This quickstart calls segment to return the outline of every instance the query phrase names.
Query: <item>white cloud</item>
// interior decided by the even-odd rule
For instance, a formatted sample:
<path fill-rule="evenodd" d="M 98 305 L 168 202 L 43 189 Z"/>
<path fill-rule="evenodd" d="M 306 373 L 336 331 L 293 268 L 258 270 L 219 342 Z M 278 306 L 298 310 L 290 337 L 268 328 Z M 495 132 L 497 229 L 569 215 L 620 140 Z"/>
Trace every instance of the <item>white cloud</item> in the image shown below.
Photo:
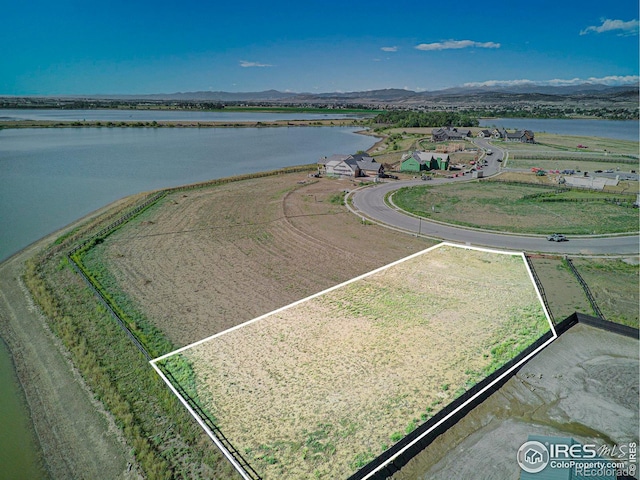
<path fill-rule="evenodd" d="M 392 46 L 388 47 L 381 47 L 381 50 L 387 52 L 396 52 L 398 51 L 398 47 L 396 46 Z"/>
<path fill-rule="evenodd" d="M 503 86 L 507 87 L 512 86 L 530 85 L 553 86 L 566 86 L 583 84 L 588 83 L 614 86 L 636 84 L 640 81 L 640 76 L 630 75 L 625 76 L 615 76 L 595 77 L 583 78 L 561 79 L 555 79 L 540 81 L 535 81 L 527 79 L 503 80 L 490 80 L 482 82 L 469 82 L 462 85 L 466 87 L 488 87 Z"/>
<path fill-rule="evenodd" d="M 240 61 L 240 66 L 245 68 L 252 67 L 273 67 L 273 65 L 256 62 L 251 62 L 243 60 Z"/>
<path fill-rule="evenodd" d="M 448 40 L 443 42 L 430 43 L 426 44 L 425 43 L 415 46 L 416 49 L 426 51 L 469 48 L 500 48 L 501 44 L 493 42 L 479 42 L 468 40 Z"/>
<path fill-rule="evenodd" d="M 602 24 L 598 26 L 588 26 L 585 30 L 580 31 L 580 35 L 585 35 L 592 32 L 597 33 L 601 33 L 611 31 L 620 31 L 619 35 L 637 35 L 640 27 L 640 22 L 636 19 L 628 21 L 606 19 L 602 19 Z"/>

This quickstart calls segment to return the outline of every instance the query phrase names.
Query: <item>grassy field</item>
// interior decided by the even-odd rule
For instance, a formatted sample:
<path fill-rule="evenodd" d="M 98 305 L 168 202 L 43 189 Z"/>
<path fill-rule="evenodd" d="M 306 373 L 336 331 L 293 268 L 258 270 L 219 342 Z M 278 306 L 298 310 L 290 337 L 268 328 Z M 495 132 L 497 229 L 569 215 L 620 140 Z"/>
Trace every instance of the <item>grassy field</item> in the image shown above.
<path fill-rule="evenodd" d="M 507 166 L 513 168 L 528 168 L 536 167 L 548 170 L 559 170 L 572 169 L 579 172 L 590 172 L 611 169 L 622 174 L 628 173 L 632 170 L 639 171 L 640 161 L 638 157 L 638 142 L 593 137 L 568 136 L 540 133 L 536 133 L 536 144 L 509 143 L 499 140 L 493 140 L 494 145 L 509 150 Z M 588 148 L 578 148 L 579 144 Z"/>
<path fill-rule="evenodd" d="M 106 288 L 123 296 L 175 345 L 182 346 L 233 326 L 420 250 L 434 243 L 409 237 L 372 225 L 364 225 L 342 205 L 334 200 L 336 194 L 353 187 L 352 181 L 325 179 L 311 181 L 304 173 L 234 182 L 206 189 L 170 194 L 159 204 L 123 227 L 94 249 L 87 258 L 87 267 L 104 279 Z M 376 238 L 376 243 L 366 242 L 371 235 Z"/>
<path fill-rule="evenodd" d="M 638 142 L 631 141 L 597 137 L 574 136 L 543 133 L 536 132 L 535 135 L 536 144 L 513 144 L 500 141 L 495 141 L 496 145 L 506 147 L 510 150 L 518 150 L 532 152 L 553 150 L 559 152 L 602 153 L 607 152 L 611 154 L 638 156 Z M 578 144 L 589 148 L 577 148 Z"/>
<path fill-rule="evenodd" d="M 146 323 L 153 337 L 148 346 L 162 352 L 197 340 L 430 246 L 431 242 L 396 233 L 373 225 L 364 225 L 333 200 L 341 191 L 355 186 L 350 180 L 309 181 L 305 174 L 290 174 L 174 193 L 99 243 L 87 258 L 93 272 L 105 283 L 105 288 L 135 322 Z M 60 238 L 31 260 L 24 279 L 55 335 L 63 342 L 73 362 L 97 400 L 109 411 L 146 478 L 234 478 L 233 472 L 182 407 L 150 369 L 146 361 L 68 265 L 63 254 L 83 238 L 93 234 L 142 199 L 143 195 L 124 201 L 100 217 L 83 223 Z M 385 440 L 388 445 L 438 407 L 430 404 L 414 417 L 409 414 Z M 321 425 L 305 425 L 307 449 L 319 449 L 329 434 Z M 608 274 L 618 286 L 613 292 L 634 284 L 615 264 Z M 348 460 L 355 466 L 367 461 L 383 445 L 376 445 L 376 449 L 362 451 Z M 46 453 L 61 462 L 80 461 L 75 452 L 62 451 Z M 620 310 L 621 302 L 612 301 L 605 315 L 612 319 L 629 314 Z M 266 443 L 264 451 L 252 451 L 252 455 L 270 461 L 272 445 Z M 550 289 L 559 296 L 571 286 L 562 279 Z M 443 393 L 457 389 L 452 381 Z M 338 423 L 336 431 L 349 428 Z"/>
<path fill-rule="evenodd" d="M 589 259 L 577 258 L 572 260 L 575 267 L 588 285 L 600 309 L 607 320 L 638 328 L 640 298 L 639 287 L 639 266 L 637 260 L 633 261 L 618 259 Z"/>
<path fill-rule="evenodd" d="M 508 361 L 550 328 L 521 257 L 443 246 L 332 291 L 202 343 L 179 354 L 193 365 L 199 396 L 225 435 L 245 453 L 264 479 L 345 478 L 422 423 L 478 381 Z"/>
<path fill-rule="evenodd" d="M 65 252 L 80 239 L 90 236 L 144 199 L 143 195 L 128 198 L 115 208 L 62 236 L 27 262 L 24 281 L 47 320 L 49 328 L 60 339 L 77 372 L 81 376 L 97 402 L 113 417 L 114 426 L 128 447 L 137 469 L 150 479 L 223 477 L 235 479 L 235 473 L 229 465 L 220 461 L 220 454 L 150 367 L 147 360 L 133 344 L 68 263 Z M 77 452 L 62 451 L 46 452 L 48 462 L 92 462 Z M 166 339 L 155 332 L 154 342 L 166 343 Z M 51 426 L 54 436 L 60 435 L 64 444 L 64 433 Z"/>
<path fill-rule="evenodd" d="M 552 187 L 479 181 L 432 186 L 421 186 L 401 189 L 393 195 L 393 202 L 402 209 L 424 217 L 465 226 L 520 233 L 546 234 L 555 231 L 561 231 L 566 234 L 582 234 L 632 232 L 638 232 L 638 217 L 636 209 L 630 208 L 636 196 L 619 197 L 624 202 L 622 207 L 608 200 L 613 194 L 579 190 L 558 191 Z"/>
<path fill-rule="evenodd" d="M 557 323 L 576 312 L 592 315 L 596 315 L 595 314 L 582 287 L 562 257 L 538 256 L 532 256 L 530 260 L 542 284 L 548 303 L 550 311 Z"/>

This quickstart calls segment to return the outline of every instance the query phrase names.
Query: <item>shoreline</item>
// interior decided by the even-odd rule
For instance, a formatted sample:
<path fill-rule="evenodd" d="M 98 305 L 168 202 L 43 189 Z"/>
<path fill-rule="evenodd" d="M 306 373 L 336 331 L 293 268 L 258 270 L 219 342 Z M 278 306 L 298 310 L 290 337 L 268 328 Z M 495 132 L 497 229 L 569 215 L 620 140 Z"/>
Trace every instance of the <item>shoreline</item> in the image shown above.
<path fill-rule="evenodd" d="M 52 332 L 22 281 L 26 261 L 61 235 L 88 221 L 96 218 L 121 204 L 128 196 L 107 205 L 33 242 L 0 262 L 0 316 L 3 321 L 0 325 L 0 339 L 6 346 L 18 385 L 20 401 L 26 409 L 29 433 L 33 441 L 38 466 L 45 478 L 99 478 L 101 472 L 106 472 L 114 478 L 130 479 L 139 478 L 132 455 L 112 417 L 96 399 L 71 361 L 70 354 Z M 73 397 L 74 412 L 72 416 L 65 410 Z"/>
<path fill-rule="evenodd" d="M 0 120 L 0 129 L 41 128 L 262 128 L 285 127 L 335 127 L 352 126 L 356 127 L 365 126 L 364 122 L 359 119 L 322 119 L 320 120 L 279 120 L 263 122 L 259 121 L 240 121 L 236 122 L 218 121 L 179 121 L 175 120 L 147 121 L 108 121 L 104 120 L 86 121 L 58 120 Z"/>

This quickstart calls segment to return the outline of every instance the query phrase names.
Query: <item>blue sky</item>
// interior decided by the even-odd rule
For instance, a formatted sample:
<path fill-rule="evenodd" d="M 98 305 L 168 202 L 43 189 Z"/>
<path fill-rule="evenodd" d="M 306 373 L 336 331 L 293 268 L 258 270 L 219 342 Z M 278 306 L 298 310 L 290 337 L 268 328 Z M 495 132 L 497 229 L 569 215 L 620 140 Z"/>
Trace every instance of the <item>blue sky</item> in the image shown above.
<path fill-rule="evenodd" d="M 510 84 L 529 81 L 545 84 L 571 84 L 589 80 L 612 84 L 637 83 L 639 66 L 638 0 L 581 1 L 567 0 L 516 2 L 368 0 L 228 1 L 113 0 L 101 2 L 81 0 L 14 1 L 0 0 L 0 95 L 131 94 L 201 91 L 258 91 L 270 89 L 299 92 L 355 91 L 385 88 L 404 88 L 421 91 L 473 84 Z"/>

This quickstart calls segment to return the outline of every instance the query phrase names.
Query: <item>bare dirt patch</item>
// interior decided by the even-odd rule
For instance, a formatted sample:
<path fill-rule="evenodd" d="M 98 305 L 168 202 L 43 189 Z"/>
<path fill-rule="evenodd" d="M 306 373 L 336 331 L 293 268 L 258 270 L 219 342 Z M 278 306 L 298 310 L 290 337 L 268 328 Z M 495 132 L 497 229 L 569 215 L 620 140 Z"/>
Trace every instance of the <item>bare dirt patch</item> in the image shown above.
<path fill-rule="evenodd" d="M 355 188 L 351 181 L 323 179 L 313 183 L 305 174 L 289 174 L 226 184 L 214 187 L 169 195 L 161 204 L 142 215 L 111 236 L 92 253 L 111 273 L 117 282 L 108 289 L 123 292 L 135 301 L 148 318 L 165 333 L 176 346 L 185 345 L 236 325 L 425 248 L 434 243 L 397 233 L 374 225 L 363 225 L 339 203 L 332 203 L 331 199 L 345 189 Z"/>
<path fill-rule="evenodd" d="M 549 326 L 521 256 L 443 246 L 336 289 L 216 337 L 181 353 L 194 367 L 199 397 L 230 441 L 249 457 L 264 478 L 345 478 L 478 381 L 538 338 Z M 486 278 L 492 278 L 492 289 L 486 290 Z"/>

